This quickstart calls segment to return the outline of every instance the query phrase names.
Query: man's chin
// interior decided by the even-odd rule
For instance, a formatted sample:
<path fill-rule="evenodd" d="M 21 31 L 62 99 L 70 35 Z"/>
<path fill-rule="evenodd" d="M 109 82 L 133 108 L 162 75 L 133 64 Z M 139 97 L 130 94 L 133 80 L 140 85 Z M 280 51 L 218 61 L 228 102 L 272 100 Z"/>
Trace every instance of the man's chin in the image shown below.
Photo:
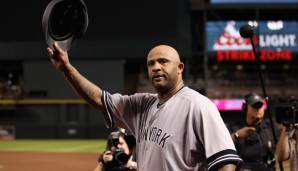
<path fill-rule="evenodd" d="M 157 92 L 164 92 L 166 90 L 166 86 L 162 84 L 154 83 L 153 82 L 153 86 Z"/>
<path fill-rule="evenodd" d="M 161 89 L 162 89 L 163 85 L 159 84 L 153 84 L 153 86 L 156 90 Z"/>

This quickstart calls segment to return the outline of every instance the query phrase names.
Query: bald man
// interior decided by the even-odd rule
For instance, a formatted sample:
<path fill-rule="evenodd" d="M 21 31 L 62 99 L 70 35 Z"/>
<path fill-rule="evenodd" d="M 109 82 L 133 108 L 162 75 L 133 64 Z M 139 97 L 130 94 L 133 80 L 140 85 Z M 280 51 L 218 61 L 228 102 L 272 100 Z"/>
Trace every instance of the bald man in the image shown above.
<path fill-rule="evenodd" d="M 54 67 L 63 72 L 65 76 L 79 95 L 99 110 L 104 112 L 104 116 L 108 127 L 114 127 L 118 125 L 125 125 L 126 129 L 130 130 L 136 138 L 137 142 L 136 152 L 137 154 L 138 170 L 145 171 L 179 171 L 198 170 L 202 171 L 209 170 L 235 170 L 237 165 L 242 161 L 237 154 L 232 140 L 226 127 L 215 105 L 206 97 L 184 85 L 182 75 L 184 69 L 184 65 L 180 60 L 178 52 L 172 47 L 165 45 L 160 45 L 151 49 L 147 57 L 147 66 L 149 78 L 158 94 L 142 93 L 138 93 L 131 95 L 111 94 L 101 89 L 89 81 L 84 77 L 70 64 L 67 52 L 63 51 L 57 44 L 54 44 L 54 51 L 48 47 L 48 54 Z"/>

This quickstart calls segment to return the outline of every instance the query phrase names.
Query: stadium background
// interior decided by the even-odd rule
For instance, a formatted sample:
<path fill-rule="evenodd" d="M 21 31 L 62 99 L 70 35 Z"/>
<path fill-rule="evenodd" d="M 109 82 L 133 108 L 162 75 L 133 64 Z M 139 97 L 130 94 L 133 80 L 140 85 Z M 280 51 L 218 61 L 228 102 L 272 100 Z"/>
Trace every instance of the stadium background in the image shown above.
<path fill-rule="evenodd" d="M 297 96 L 297 57 L 298 47 L 297 43 L 298 29 L 297 0 L 281 1 L 233 1 L 227 2 L 216 0 L 184 0 L 116 1 L 97 1 L 85 0 L 89 15 L 89 26 L 85 35 L 82 39 L 76 41 L 70 51 L 72 63 L 79 69 L 81 73 L 104 89 L 113 92 L 130 93 L 147 91 L 154 92 L 147 79 L 145 59 L 148 49 L 158 44 L 168 44 L 176 47 L 186 64 L 186 69 L 184 75 L 186 84 L 205 94 L 217 104 L 225 121 L 230 121 L 242 119 L 241 106 L 241 97 L 252 90 L 262 94 L 256 66 L 247 54 L 250 50 L 238 35 L 232 34 L 242 24 L 248 23 L 260 26 L 258 31 L 262 38 L 263 44 L 259 42 L 259 48 L 267 58 L 260 65 L 263 74 L 267 92 L 271 99 L 292 96 Z M 0 34 L 0 139 L 105 139 L 109 131 L 106 127 L 101 112 L 96 111 L 76 95 L 60 73 L 53 69 L 46 55 L 46 46 L 41 26 L 41 22 L 43 11 L 50 0 L 30 1 L 13 0 L 1 2 L 0 13 L 1 23 Z M 221 39 L 225 44 L 214 45 Z"/>

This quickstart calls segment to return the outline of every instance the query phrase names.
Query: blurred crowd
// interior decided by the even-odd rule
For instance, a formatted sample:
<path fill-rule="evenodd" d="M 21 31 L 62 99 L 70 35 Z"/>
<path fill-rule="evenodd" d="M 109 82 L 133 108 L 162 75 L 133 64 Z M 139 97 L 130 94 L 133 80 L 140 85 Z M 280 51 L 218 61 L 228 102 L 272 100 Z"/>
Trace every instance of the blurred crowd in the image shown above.
<path fill-rule="evenodd" d="M 15 76 L 11 73 L 9 73 L 7 77 L 0 80 L 0 99 L 17 99 L 22 98 L 23 94 L 23 86 L 22 81 L 13 77 Z"/>

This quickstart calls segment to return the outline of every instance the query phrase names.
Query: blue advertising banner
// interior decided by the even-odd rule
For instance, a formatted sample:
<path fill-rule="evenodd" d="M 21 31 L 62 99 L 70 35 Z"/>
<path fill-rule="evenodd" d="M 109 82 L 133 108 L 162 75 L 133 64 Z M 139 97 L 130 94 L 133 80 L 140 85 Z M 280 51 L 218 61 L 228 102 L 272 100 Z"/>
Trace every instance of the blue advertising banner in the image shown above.
<path fill-rule="evenodd" d="M 235 51 L 252 50 L 251 44 L 249 39 L 245 39 L 241 37 L 239 31 L 240 27 L 248 23 L 255 26 L 257 33 L 254 38 L 256 44 L 258 44 L 261 50 L 273 50 L 275 51 L 288 50 L 292 52 L 298 52 L 298 42 L 297 38 L 298 34 L 298 21 L 262 21 L 258 22 L 248 21 L 208 21 L 206 30 L 207 36 L 207 51 L 211 52 L 214 51 L 228 51 L 232 50 Z"/>

